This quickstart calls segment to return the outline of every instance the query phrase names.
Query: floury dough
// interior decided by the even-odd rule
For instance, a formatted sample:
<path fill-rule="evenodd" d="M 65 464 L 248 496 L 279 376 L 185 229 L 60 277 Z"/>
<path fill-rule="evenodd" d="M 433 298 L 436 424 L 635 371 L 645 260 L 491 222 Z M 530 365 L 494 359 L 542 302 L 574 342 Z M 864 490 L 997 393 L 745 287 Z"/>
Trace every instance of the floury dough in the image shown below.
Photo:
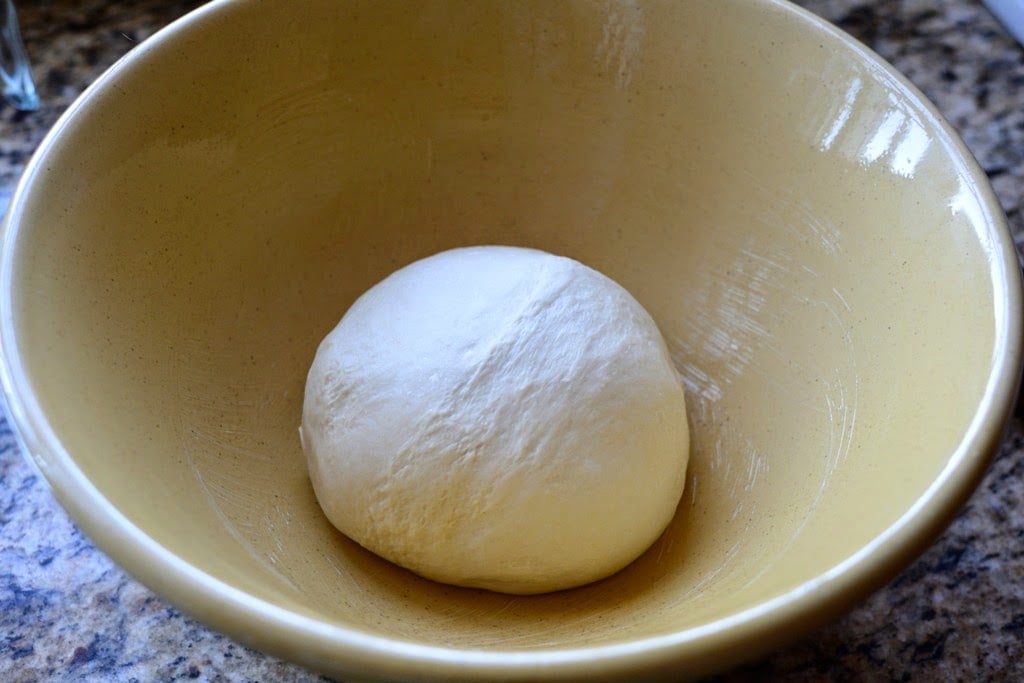
<path fill-rule="evenodd" d="M 684 487 L 689 443 L 683 391 L 656 323 L 632 296 L 612 280 L 573 260 L 530 249 L 488 246 L 449 250 L 400 269 L 362 295 L 320 345 L 307 379 L 301 434 L 315 493 L 326 515 L 337 528 L 364 547 L 420 575 L 447 583 L 523 595 L 579 586 L 610 575 L 631 562 L 653 543 L 673 517 Z"/>

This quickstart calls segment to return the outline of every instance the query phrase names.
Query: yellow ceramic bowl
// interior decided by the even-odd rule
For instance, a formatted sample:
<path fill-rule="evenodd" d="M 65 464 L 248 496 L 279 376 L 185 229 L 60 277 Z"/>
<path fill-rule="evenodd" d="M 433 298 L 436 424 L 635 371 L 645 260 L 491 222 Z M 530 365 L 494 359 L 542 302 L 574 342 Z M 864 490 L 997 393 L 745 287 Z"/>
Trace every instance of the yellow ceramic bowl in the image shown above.
<path fill-rule="evenodd" d="M 848 37 L 788 4 L 771 0 L 636 2 L 341 1 L 253 2 L 227 0 L 202 8 L 138 48 L 81 97 L 42 145 L 12 200 L 1 249 L 3 380 L 13 417 L 29 452 L 66 508 L 101 548 L 167 599 L 242 642 L 344 677 L 470 679 L 693 677 L 762 652 L 836 615 L 906 565 L 949 520 L 980 478 L 1015 396 L 1021 337 L 1019 270 L 1003 218 L 982 173 L 936 111 L 893 70 Z M 370 555 L 332 530 L 315 503 L 297 437 L 304 378 L 318 343 L 359 293 L 402 264 L 449 247 L 486 243 L 525 245 L 575 257 L 621 282 L 651 311 L 668 341 L 688 391 L 693 431 L 692 471 L 676 521 L 646 555 L 615 577 L 581 589 L 535 597 L 514 597 L 432 584 Z"/>

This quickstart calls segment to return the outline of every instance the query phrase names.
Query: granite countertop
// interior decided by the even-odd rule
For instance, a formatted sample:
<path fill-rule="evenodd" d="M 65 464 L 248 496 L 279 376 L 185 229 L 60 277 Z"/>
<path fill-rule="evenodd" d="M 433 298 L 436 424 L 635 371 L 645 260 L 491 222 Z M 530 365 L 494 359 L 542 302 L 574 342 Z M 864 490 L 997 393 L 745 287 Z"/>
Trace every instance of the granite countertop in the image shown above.
<path fill-rule="evenodd" d="M 89 543 L 54 500 L 47 486 L 22 458 L 8 424 L 0 419 L 0 680 L 11 682 L 54 680 L 102 680 L 315 681 L 323 677 L 246 648 L 184 616 L 128 576 Z M 848 615 L 782 651 L 714 679 L 726 683 L 751 680 L 1024 680 L 1024 505 L 1024 422 L 1016 418 L 983 483 L 952 526 L 917 562 Z M 798 3 L 834 22 L 887 58 L 928 96 L 958 130 L 991 179 L 1019 245 L 1024 244 L 1024 52 L 977 0 L 804 0 Z M 200 3 L 193 0 L 38 0 L 18 3 L 23 34 L 43 103 L 39 112 L 21 113 L 0 103 L 0 210 L 5 206 L 26 161 L 59 114 L 105 68 L 159 28 Z"/>

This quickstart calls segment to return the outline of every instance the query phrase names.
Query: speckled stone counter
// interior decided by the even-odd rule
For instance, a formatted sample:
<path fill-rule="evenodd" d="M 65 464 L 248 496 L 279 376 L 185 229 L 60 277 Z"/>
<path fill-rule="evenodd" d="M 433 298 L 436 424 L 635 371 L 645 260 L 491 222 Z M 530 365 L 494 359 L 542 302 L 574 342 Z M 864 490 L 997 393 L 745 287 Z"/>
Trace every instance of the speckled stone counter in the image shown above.
<path fill-rule="evenodd" d="M 83 537 L 21 455 L 7 423 L 0 420 L 0 681 L 326 681 L 316 674 L 247 649 L 189 619 L 129 577 Z M 1024 680 L 1024 421 L 1014 421 L 986 479 L 954 524 L 920 560 L 845 617 L 784 650 L 714 679 L 726 683 L 751 680 L 811 681 L 824 680 Z M 1024 237 L 1024 53 L 977 0 L 803 0 L 802 5 L 837 24 L 890 60 L 933 100 L 961 134 L 990 177 L 1020 245 Z M 24 114 L 0 104 L 0 208 L 5 206 L 26 161 L 61 111 L 115 59 L 199 2 L 180 0 L 22 0 L 19 5 L 23 33 L 43 102 L 40 112 Z"/>

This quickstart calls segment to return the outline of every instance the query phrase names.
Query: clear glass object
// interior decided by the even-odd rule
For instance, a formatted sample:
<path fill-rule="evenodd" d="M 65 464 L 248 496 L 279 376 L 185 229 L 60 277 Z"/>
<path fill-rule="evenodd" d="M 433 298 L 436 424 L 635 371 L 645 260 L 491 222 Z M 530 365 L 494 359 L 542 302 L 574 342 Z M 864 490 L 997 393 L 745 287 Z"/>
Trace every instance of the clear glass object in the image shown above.
<path fill-rule="evenodd" d="M 3 96 L 6 101 L 19 110 L 33 111 L 39 107 L 39 98 L 33 81 L 27 56 L 21 37 L 15 9 L 12 0 L 4 0 L 4 7 L 0 8 L 2 15 L 2 24 L 0 24 L 0 75 L 3 81 Z"/>

